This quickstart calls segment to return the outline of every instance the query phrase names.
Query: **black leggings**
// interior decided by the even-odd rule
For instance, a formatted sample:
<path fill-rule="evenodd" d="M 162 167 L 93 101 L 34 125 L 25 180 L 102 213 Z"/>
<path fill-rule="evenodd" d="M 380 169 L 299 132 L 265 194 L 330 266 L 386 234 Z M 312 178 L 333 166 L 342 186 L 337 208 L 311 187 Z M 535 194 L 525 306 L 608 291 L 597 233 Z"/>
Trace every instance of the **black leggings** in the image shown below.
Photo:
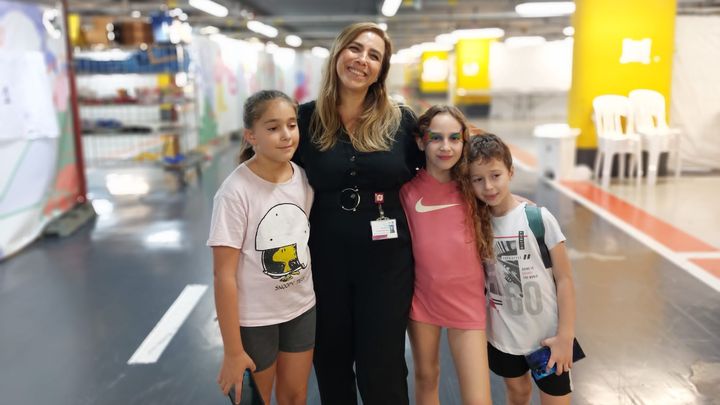
<path fill-rule="evenodd" d="M 350 212 L 341 211 L 328 215 L 327 211 L 318 216 L 314 207 L 311 217 L 311 236 L 310 243 L 315 291 L 317 298 L 317 330 L 314 362 L 322 403 L 328 405 L 352 405 L 357 403 L 357 388 L 365 405 L 393 404 L 402 405 L 409 403 L 407 388 L 407 368 L 405 360 L 405 335 L 413 291 L 413 263 L 410 239 L 404 212 L 399 208 L 385 214 L 397 220 L 399 239 L 372 241 L 369 222 L 377 216 L 377 210 Z"/>

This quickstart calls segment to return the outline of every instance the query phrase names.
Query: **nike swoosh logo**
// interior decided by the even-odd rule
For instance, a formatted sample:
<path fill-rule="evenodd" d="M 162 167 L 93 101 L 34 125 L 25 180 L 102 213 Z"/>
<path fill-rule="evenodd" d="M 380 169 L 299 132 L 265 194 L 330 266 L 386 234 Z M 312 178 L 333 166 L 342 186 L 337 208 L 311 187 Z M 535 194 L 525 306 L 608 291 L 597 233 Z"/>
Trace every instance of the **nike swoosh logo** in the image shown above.
<path fill-rule="evenodd" d="M 459 205 L 459 204 L 432 205 L 423 205 L 422 202 L 422 198 L 420 198 L 417 202 L 415 206 L 415 208 L 416 212 L 421 213 L 425 213 L 439 210 Z"/>

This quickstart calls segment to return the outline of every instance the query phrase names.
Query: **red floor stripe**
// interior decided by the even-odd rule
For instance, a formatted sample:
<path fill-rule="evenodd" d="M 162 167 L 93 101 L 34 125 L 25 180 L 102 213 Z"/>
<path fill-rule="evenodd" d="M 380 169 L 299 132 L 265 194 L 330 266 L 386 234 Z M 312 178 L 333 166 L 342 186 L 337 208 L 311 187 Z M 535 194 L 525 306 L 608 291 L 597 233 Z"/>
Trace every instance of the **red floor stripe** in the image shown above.
<path fill-rule="evenodd" d="M 537 160 L 534 154 L 530 153 L 511 144 L 507 144 L 510 150 L 514 160 L 518 160 L 527 165 L 533 168 L 537 167 Z"/>
<path fill-rule="evenodd" d="M 701 267 L 708 272 L 719 278 L 720 278 L 720 259 L 690 259 L 690 261 L 696 264 Z"/>
<path fill-rule="evenodd" d="M 718 252 L 716 248 L 673 226 L 666 222 L 661 220 L 607 192 L 589 182 L 571 181 L 560 181 L 563 185 L 611 213 L 625 222 L 639 230 L 675 252 Z"/>

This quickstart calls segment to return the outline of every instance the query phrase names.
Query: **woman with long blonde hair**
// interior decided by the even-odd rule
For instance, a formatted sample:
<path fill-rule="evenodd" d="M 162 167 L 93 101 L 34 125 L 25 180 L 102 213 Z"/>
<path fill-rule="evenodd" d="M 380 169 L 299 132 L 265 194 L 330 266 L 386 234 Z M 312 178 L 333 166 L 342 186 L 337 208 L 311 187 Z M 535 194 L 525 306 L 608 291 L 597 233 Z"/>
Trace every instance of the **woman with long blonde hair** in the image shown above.
<path fill-rule="evenodd" d="M 299 106 L 300 146 L 293 159 L 304 167 L 316 195 L 310 218 L 311 226 L 310 245 L 317 302 L 317 330 L 314 362 L 322 403 L 332 405 L 357 403 L 357 390 L 365 404 L 408 404 L 405 334 L 413 290 L 413 260 L 407 221 L 399 199 L 399 187 L 412 178 L 423 157 L 412 138 L 417 119 L 410 109 L 398 105 L 390 99 L 385 83 L 390 65 L 392 46 L 387 34 L 374 23 L 357 23 L 346 27 L 336 38 L 326 65 L 318 100 Z"/>

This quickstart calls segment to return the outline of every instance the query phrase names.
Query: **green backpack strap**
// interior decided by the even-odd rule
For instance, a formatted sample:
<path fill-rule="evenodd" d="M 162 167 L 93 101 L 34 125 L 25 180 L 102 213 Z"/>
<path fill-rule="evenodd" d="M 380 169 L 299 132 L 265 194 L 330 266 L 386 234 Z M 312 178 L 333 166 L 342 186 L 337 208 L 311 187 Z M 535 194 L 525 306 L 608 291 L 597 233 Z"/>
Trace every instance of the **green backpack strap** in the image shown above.
<path fill-rule="evenodd" d="M 545 268 L 552 268 L 552 263 L 549 251 L 544 241 L 545 229 L 542 219 L 541 208 L 537 206 L 525 205 L 525 212 L 529 226 L 538 244 L 543 262 Z"/>

